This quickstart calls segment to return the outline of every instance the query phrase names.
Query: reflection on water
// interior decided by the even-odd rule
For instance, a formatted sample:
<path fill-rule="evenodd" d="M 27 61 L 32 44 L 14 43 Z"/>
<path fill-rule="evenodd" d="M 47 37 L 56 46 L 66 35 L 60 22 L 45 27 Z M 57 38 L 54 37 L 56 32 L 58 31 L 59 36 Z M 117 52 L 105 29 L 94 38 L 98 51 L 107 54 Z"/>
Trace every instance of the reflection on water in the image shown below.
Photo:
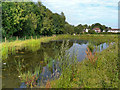
<path fill-rule="evenodd" d="M 38 80 L 39 83 L 37 84 L 40 85 L 46 83 L 47 79 L 52 79 L 59 78 L 61 71 L 58 62 L 55 62 L 54 58 L 60 51 L 61 46 L 63 42 L 63 40 L 58 40 L 60 41 L 51 41 L 48 43 L 41 43 L 41 48 L 37 51 L 34 52 L 30 51 L 25 51 L 25 49 L 24 49 L 20 51 L 15 55 L 10 55 L 8 59 L 4 62 L 2 62 L 7 64 L 3 65 L 3 71 L 2 69 L 3 79 L 2 77 L 3 83 L 2 81 L 3 88 L 17 88 L 21 87 L 22 88 L 26 87 L 25 84 L 26 83 L 21 83 L 19 77 L 18 73 L 16 69 L 17 65 L 16 65 L 15 61 L 20 61 L 22 66 L 22 72 L 24 73 L 29 70 L 32 71 L 34 71 L 34 69 L 36 66 L 40 66 L 42 67 L 42 71 Z M 69 47 L 70 56 L 71 58 L 73 54 L 77 54 L 77 59 L 78 61 L 82 61 L 85 57 L 86 53 L 85 52 L 88 45 L 89 41 L 85 40 L 70 40 L 68 47 Z M 97 50 L 97 51 L 101 51 L 105 49 L 109 46 L 107 43 L 105 43 L 98 45 Z M 47 57 L 52 59 L 51 62 L 49 63 L 47 62 L 45 62 L 45 58 L 47 54 Z M 49 64 L 52 63 L 52 67 L 49 67 Z M 43 81 L 41 84 L 40 81 Z"/>

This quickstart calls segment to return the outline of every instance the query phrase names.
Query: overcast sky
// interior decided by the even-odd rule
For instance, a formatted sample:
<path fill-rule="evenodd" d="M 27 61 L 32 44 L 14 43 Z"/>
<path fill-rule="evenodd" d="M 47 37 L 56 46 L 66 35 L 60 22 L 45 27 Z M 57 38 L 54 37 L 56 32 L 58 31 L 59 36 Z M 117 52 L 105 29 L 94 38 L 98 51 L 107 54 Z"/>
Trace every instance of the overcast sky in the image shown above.
<path fill-rule="evenodd" d="M 118 28 L 118 4 L 119 0 L 41 0 L 42 4 L 46 6 L 48 8 L 54 13 L 59 13 L 59 15 L 63 11 L 66 17 L 66 21 L 71 24 L 77 26 L 75 25 L 82 24 L 88 24 L 90 25 L 94 23 L 99 23 L 109 26 L 113 28 Z M 33 0 L 36 1 L 38 0 Z"/>

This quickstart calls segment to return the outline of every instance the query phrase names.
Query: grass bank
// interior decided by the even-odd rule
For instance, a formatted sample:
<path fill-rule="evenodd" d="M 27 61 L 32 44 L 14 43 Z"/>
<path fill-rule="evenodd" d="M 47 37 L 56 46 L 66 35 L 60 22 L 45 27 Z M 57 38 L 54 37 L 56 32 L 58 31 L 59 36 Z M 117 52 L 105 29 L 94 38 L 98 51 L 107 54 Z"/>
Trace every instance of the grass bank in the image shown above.
<path fill-rule="evenodd" d="M 117 66 L 118 62 L 118 44 L 116 41 L 116 44 L 112 45 L 111 45 L 106 49 L 101 52 L 97 53 L 97 57 L 98 57 L 96 62 L 97 63 L 93 64 L 88 60 L 87 59 L 87 58 L 81 62 L 77 63 L 77 68 L 72 69 L 72 72 L 75 71 L 73 72 L 75 73 L 71 73 L 71 69 L 64 71 L 62 73 L 59 79 L 54 80 L 50 82 L 51 87 L 54 88 L 118 88 L 119 84 L 120 80 L 119 82 L 118 75 L 118 70 Z"/>
<path fill-rule="evenodd" d="M 2 54 L 2 60 L 6 60 L 4 59 L 8 58 L 9 54 L 15 54 L 18 50 L 22 50 L 23 48 L 34 51 L 38 50 L 40 48 L 41 42 L 48 42 L 52 40 L 69 39 L 74 39 L 78 40 L 76 39 L 88 40 L 92 40 L 96 42 L 97 43 L 105 42 L 108 41 L 108 42 L 110 41 L 114 41 L 119 37 L 116 35 L 88 35 L 90 34 L 86 35 L 82 34 L 84 35 L 75 35 L 77 36 L 71 35 L 61 35 L 48 37 L 44 37 L 36 39 L 32 39 L 24 40 L 25 41 L 18 40 L 11 42 L 6 42 L 6 43 L 4 42 L 0 44 L 0 50 Z"/>

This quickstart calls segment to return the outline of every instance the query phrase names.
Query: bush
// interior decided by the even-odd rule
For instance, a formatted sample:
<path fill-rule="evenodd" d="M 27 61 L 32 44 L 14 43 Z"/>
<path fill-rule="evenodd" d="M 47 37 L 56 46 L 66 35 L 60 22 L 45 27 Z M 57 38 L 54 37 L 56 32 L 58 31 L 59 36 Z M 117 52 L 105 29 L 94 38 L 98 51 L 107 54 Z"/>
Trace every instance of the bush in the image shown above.
<path fill-rule="evenodd" d="M 88 33 L 90 34 L 94 34 L 97 33 L 93 30 L 89 30 Z"/>

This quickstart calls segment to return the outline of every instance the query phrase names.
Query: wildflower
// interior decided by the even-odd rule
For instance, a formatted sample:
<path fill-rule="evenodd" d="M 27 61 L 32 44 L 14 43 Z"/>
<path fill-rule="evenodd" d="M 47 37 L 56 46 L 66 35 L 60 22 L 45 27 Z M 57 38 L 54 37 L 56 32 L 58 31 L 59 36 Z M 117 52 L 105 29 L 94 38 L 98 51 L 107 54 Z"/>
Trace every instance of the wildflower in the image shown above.
<path fill-rule="evenodd" d="M 49 78 L 46 84 L 46 88 L 51 88 L 51 86 L 49 80 Z"/>
<path fill-rule="evenodd" d="M 87 55 L 85 56 L 88 57 L 88 58 L 93 65 L 96 61 L 97 59 L 97 57 L 95 57 L 96 52 L 93 53 L 93 55 L 89 48 L 87 48 L 87 51 L 85 51 Z"/>
<path fill-rule="evenodd" d="M 73 81 L 77 81 L 74 77 Z"/>
<path fill-rule="evenodd" d="M 5 65 L 6 65 L 6 63 L 2 63 Z"/>
<path fill-rule="evenodd" d="M 22 76 L 17 76 L 20 77 Z"/>

